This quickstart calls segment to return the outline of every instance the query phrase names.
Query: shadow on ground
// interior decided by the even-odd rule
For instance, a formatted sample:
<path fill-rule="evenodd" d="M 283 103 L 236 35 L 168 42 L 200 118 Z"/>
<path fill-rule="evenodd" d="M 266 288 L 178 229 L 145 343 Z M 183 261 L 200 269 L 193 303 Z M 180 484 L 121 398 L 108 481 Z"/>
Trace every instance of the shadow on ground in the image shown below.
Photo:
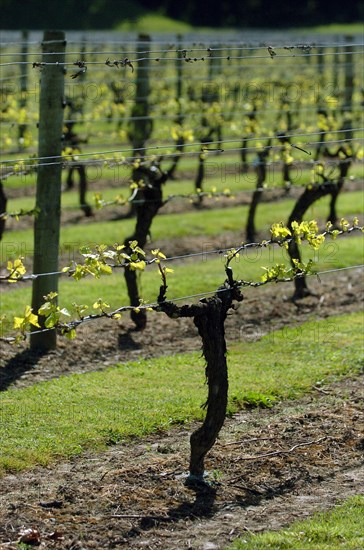
<path fill-rule="evenodd" d="M 20 352 L 11 358 L 5 363 L 4 367 L 0 367 L 0 391 L 4 391 L 13 383 L 26 373 L 34 368 L 40 360 L 48 352 L 44 351 L 39 351 L 37 352 L 27 349 Z"/>

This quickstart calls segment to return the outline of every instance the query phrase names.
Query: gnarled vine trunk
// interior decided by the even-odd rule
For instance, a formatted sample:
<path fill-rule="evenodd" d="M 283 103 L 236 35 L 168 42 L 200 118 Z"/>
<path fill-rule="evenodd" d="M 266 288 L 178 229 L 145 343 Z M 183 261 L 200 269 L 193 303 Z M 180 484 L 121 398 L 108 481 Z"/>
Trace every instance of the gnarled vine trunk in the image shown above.
<path fill-rule="evenodd" d="M 124 243 L 127 253 L 131 251 L 129 245 L 130 241 L 137 241 L 139 247 L 143 249 L 147 241 L 149 235 L 152 222 L 158 211 L 163 206 L 162 185 L 167 180 L 167 175 L 159 172 L 157 167 L 148 168 L 143 167 L 135 170 L 133 177 L 134 181 L 138 181 L 143 180 L 143 187 L 138 190 L 134 199 L 134 205 L 136 216 L 136 223 L 134 233 L 125 239 Z M 124 274 L 131 307 L 138 307 L 140 304 L 140 296 L 138 288 L 137 275 L 135 271 L 129 269 L 125 269 Z M 140 312 L 131 311 L 130 315 L 137 328 L 141 330 L 145 328 L 147 320 L 145 310 L 138 311 Z"/>
<path fill-rule="evenodd" d="M 83 211 L 86 217 L 92 216 L 92 208 L 87 202 L 86 198 L 87 190 L 87 178 L 86 167 L 81 163 L 72 163 L 68 170 L 68 173 L 66 183 L 66 189 L 69 190 L 73 189 L 75 185 L 75 181 L 74 177 L 75 173 L 78 173 L 79 179 L 79 201 L 81 210 Z M 68 148 L 80 150 L 80 143 L 87 143 L 88 139 L 82 138 L 74 131 L 75 121 L 71 120 L 79 113 L 82 108 L 77 104 L 76 106 L 72 100 L 73 99 L 67 99 L 66 105 L 69 111 L 68 115 L 71 119 L 65 121 L 65 125 L 66 129 L 62 139 L 64 148 Z"/>
<path fill-rule="evenodd" d="M 260 202 L 263 191 L 263 186 L 266 179 L 267 165 L 266 167 L 267 158 L 269 154 L 271 140 L 268 140 L 267 146 L 263 150 L 258 152 L 257 155 L 256 169 L 257 179 L 256 188 L 253 194 L 249 209 L 246 227 L 246 237 L 249 242 L 254 242 L 256 236 L 255 221 L 255 216 L 257 208 Z"/>
<path fill-rule="evenodd" d="M 66 185 L 67 185 L 67 189 L 72 189 L 74 186 L 74 172 L 77 172 L 79 176 L 79 201 L 81 210 L 83 211 L 86 217 L 92 216 L 92 210 L 91 206 L 87 202 L 86 198 L 87 190 L 87 182 L 86 169 L 83 164 L 77 164 L 69 168 Z"/>
<path fill-rule="evenodd" d="M 336 206 L 337 204 L 337 199 L 342 189 L 345 182 L 345 178 L 346 178 L 350 168 L 352 160 L 350 157 L 348 157 L 340 161 L 339 166 L 340 175 L 338 179 L 337 183 L 335 187 L 331 193 L 331 196 L 329 208 L 329 214 L 327 220 L 331 222 L 333 225 L 337 225 L 338 218 Z"/>
<path fill-rule="evenodd" d="M 336 183 L 327 183 L 311 188 L 306 188 L 305 190 L 298 199 L 289 217 L 287 225 L 290 230 L 294 221 L 301 223 L 306 212 L 311 205 L 318 200 L 323 197 L 334 192 L 336 188 Z M 295 286 L 295 291 L 292 299 L 295 300 L 301 299 L 311 294 L 307 286 L 305 275 L 301 277 L 295 278 L 294 282 Z M 291 260 L 291 264 L 294 268 L 295 266 L 294 260 L 301 262 L 301 255 L 299 247 L 296 241 L 293 239 L 289 242 L 288 251 Z"/>
<path fill-rule="evenodd" d="M 338 158 L 341 153 L 344 157 L 339 163 L 339 176 L 337 181 L 324 181 L 323 185 L 318 185 L 312 188 L 307 187 L 303 193 L 298 199 L 292 211 L 287 224 L 290 229 L 294 220 L 301 223 L 306 212 L 311 205 L 319 199 L 328 194 L 331 194 L 330 205 L 330 209 L 328 219 L 334 226 L 337 222 L 338 218 L 336 208 L 337 199 L 341 191 L 343 186 L 352 162 L 352 154 L 346 150 L 345 145 L 342 145 L 335 153 L 331 154 L 326 147 L 324 155 L 333 158 Z M 307 286 L 305 275 L 295 279 L 295 291 L 293 296 L 293 300 L 300 299 L 311 294 Z M 289 244 L 288 250 L 291 260 L 291 264 L 294 266 L 293 260 L 301 261 L 301 254 L 297 243 L 293 239 Z M 350 128 L 345 129 L 350 132 Z"/>
<path fill-rule="evenodd" d="M 162 287 L 158 300 L 159 304 L 158 308 L 172 318 L 185 317 L 192 317 L 202 340 L 202 349 L 206 362 L 206 375 L 208 386 L 208 395 L 206 403 L 206 414 L 203 424 L 191 435 L 190 440 L 191 448 L 189 470 L 190 474 L 188 482 L 203 481 L 204 471 L 204 461 L 207 454 L 214 444 L 225 420 L 228 398 L 228 373 L 226 355 L 227 351 L 226 345 L 224 324 L 227 316 L 228 310 L 232 307 L 233 301 L 243 301 L 243 296 L 238 288 L 226 281 L 224 285 L 220 287 L 214 296 L 203 299 L 196 305 L 178 307 L 173 303 L 165 301 L 165 293 L 166 287 Z"/>

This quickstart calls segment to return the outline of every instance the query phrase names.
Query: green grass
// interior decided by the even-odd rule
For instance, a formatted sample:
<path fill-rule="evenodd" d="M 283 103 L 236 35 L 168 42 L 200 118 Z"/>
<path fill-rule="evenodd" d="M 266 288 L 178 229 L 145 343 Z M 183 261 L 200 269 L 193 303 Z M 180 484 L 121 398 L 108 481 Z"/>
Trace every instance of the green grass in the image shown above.
<path fill-rule="evenodd" d="M 336 23 L 332 24 L 322 25 L 311 27 L 307 27 L 295 29 L 292 31 L 296 34 L 302 32 L 309 34 L 309 33 L 326 34 L 363 34 L 363 24 L 359 23 Z"/>
<path fill-rule="evenodd" d="M 233 194 L 242 191 L 254 191 L 256 184 L 256 174 L 252 171 L 246 174 L 240 173 L 238 164 L 232 156 L 225 156 L 223 163 L 217 158 L 212 160 L 206 167 L 206 176 L 203 186 L 203 190 L 209 192 L 214 186 L 219 193 L 228 188 Z M 126 200 L 130 194 L 129 186 L 130 180 L 130 170 L 113 170 L 104 167 L 103 172 L 97 172 L 95 168 L 90 167 L 88 171 L 89 190 L 86 197 L 90 205 L 94 205 L 94 194 L 100 192 L 105 200 L 113 200 L 118 195 L 122 195 Z M 194 180 L 194 174 L 197 165 L 196 161 L 192 164 L 190 159 L 189 164 L 181 165 L 181 170 L 192 170 L 192 175 L 167 182 L 162 190 L 165 198 L 170 195 L 195 193 Z M 35 196 L 28 196 L 8 199 L 7 211 L 12 212 L 35 207 Z M 36 186 L 36 176 L 32 174 L 27 176 L 23 179 L 19 176 L 10 179 L 6 182 L 5 189 L 31 187 L 35 190 Z M 63 208 L 79 209 L 79 200 L 78 183 L 76 178 L 75 190 L 63 192 L 61 198 Z M 272 188 L 283 189 L 282 171 L 272 167 L 268 170 L 267 185 L 267 196 Z M 310 180 L 310 170 L 301 168 L 298 172 L 291 171 L 293 186 L 306 185 Z M 351 171 L 351 176 L 357 180 L 362 180 L 363 165 L 354 165 Z M 100 189 L 99 181 L 107 179 L 113 187 Z M 66 178 L 64 173 L 63 181 L 65 185 Z"/>
<path fill-rule="evenodd" d="M 149 13 L 133 21 L 123 21 L 116 26 L 116 30 L 125 31 L 132 31 L 154 33 L 162 33 L 166 32 L 175 33 L 180 33 L 192 31 L 205 32 L 216 34 L 220 34 L 228 32 L 235 32 L 235 30 L 230 28 L 199 28 L 193 27 L 189 24 L 175 19 L 170 18 L 159 13 Z M 363 25 L 359 23 L 338 23 L 332 24 L 299 28 L 292 30 L 288 30 L 296 34 L 303 33 L 309 34 L 313 33 L 322 34 L 330 34 L 339 33 L 352 34 L 363 33 Z"/>
<path fill-rule="evenodd" d="M 255 535 L 248 535 L 233 544 L 231 550 L 313 550 L 331 550 L 335 548 L 340 548 L 347 550 L 358 550 L 364 547 L 364 496 L 358 495 L 351 498 L 327 512 L 316 514 L 309 520 L 295 522 L 290 528 L 275 532 L 271 531 Z"/>
<path fill-rule="evenodd" d="M 165 429 L 174 424 L 202 418 L 203 412 L 200 406 L 205 397 L 203 360 L 198 352 L 122 364 L 102 371 L 63 377 L 24 389 L 4 391 L 0 397 L 0 471 L 20 470 L 35 464 L 46 464 L 57 458 L 75 455 L 87 449 L 104 449 L 109 445 L 129 438 Z M 254 343 L 241 342 L 231 346 L 229 352 L 230 392 L 229 415 L 254 396 L 255 404 L 273 404 L 276 400 L 296 398 L 320 380 L 328 381 L 336 377 L 356 373 L 360 368 L 363 319 L 362 314 L 353 314 L 322 321 L 306 323 L 300 328 L 286 329 L 272 333 Z"/>
<path fill-rule="evenodd" d="M 215 34 L 222 34 L 228 32 L 235 32 L 235 30 L 230 28 L 196 28 L 185 22 L 170 18 L 160 13 L 149 13 L 140 17 L 134 21 L 123 21 L 116 26 L 116 30 L 128 32 L 128 31 L 154 33 L 162 33 L 166 32 L 173 33 L 186 33 L 190 31 L 207 32 Z M 304 33 L 309 34 L 313 33 L 322 34 L 352 34 L 363 33 L 363 25 L 359 23 L 340 23 L 332 24 L 309 27 L 298 28 L 293 30 L 289 29 L 290 32 L 295 34 Z"/>
<path fill-rule="evenodd" d="M 214 291 L 225 279 L 223 257 L 214 255 L 201 257 L 192 262 L 172 264 L 175 272 L 168 277 L 168 298 L 172 299 L 193 294 Z M 113 309 L 129 303 L 127 296 L 124 279 L 121 271 L 116 270 L 112 276 L 105 276 L 101 279 L 87 278 L 79 282 L 64 277 L 60 279 L 59 286 L 60 306 L 70 308 L 73 301 L 90 305 L 101 297 L 109 303 Z M 331 269 L 362 264 L 364 259 L 363 240 L 362 235 L 352 235 L 346 238 L 339 238 L 334 241 L 328 240 L 317 253 L 303 247 L 303 256 L 305 261 L 312 257 L 316 262 L 315 269 L 320 270 Z M 233 266 L 236 279 L 253 280 L 258 280 L 263 273 L 262 266 L 269 266 L 278 263 L 288 263 L 287 256 L 285 250 L 277 247 L 268 249 L 256 249 L 250 252 L 245 251 Z M 23 312 L 25 305 L 31 303 L 31 287 L 22 287 L 19 283 L 0 297 L 0 311 L 6 313 L 9 319 L 14 315 L 20 316 Z M 140 284 L 140 289 L 142 297 L 149 302 L 155 302 L 160 284 L 160 277 L 155 267 L 151 266 L 141 275 Z M 286 287 L 288 294 L 292 292 L 293 284 L 289 283 Z M 207 239 L 205 249 L 212 249 Z M 222 246 L 232 243 L 221 242 Z"/>
<path fill-rule="evenodd" d="M 116 26 L 115 30 L 126 32 L 131 31 L 151 33 L 162 33 L 166 32 L 173 33 L 180 33 L 192 31 L 192 26 L 187 23 L 173 19 L 158 13 L 149 13 L 140 17 L 134 21 L 124 21 Z"/>
<path fill-rule="evenodd" d="M 186 33 L 190 31 L 204 33 L 210 33 L 216 36 L 226 33 L 235 34 L 240 29 L 230 28 L 222 28 L 216 27 L 212 28 L 206 27 L 201 28 L 193 27 L 188 23 L 171 18 L 160 13 L 149 13 L 140 17 L 134 21 L 130 20 L 124 21 L 116 25 L 115 29 L 121 31 L 129 31 L 153 33 L 162 33 L 166 32 L 173 33 Z M 341 33 L 363 33 L 363 26 L 359 23 L 348 23 L 344 24 L 333 24 L 300 28 L 288 31 L 298 34 L 301 33 L 318 33 L 322 34 Z M 270 30 L 263 31 L 268 34 Z M 256 29 L 252 28 L 250 30 L 254 31 Z"/>
<path fill-rule="evenodd" d="M 240 231 L 243 239 L 248 210 L 248 206 L 233 206 L 229 208 L 216 208 L 208 210 L 200 210 L 178 214 L 160 214 L 154 220 L 151 231 L 153 240 L 168 238 L 175 239 L 183 237 L 203 235 L 207 237 L 218 235 L 223 235 L 224 231 Z M 111 222 L 98 222 L 92 221 L 76 225 L 62 226 L 61 231 L 61 250 L 75 252 L 81 245 L 89 243 L 104 243 L 110 245 L 116 242 L 122 243 L 127 236 L 133 233 L 135 220 L 128 219 Z M 32 255 L 33 245 L 33 236 L 31 230 L 14 231 L 4 233 L 0 251 L 1 262 L 22 255 Z M 256 227 L 267 233 L 271 224 L 278 221 L 286 221 L 294 203 L 293 199 L 287 199 L 274 203 L 263 203 L 259 205 L 256 216 Z M 359 192 L 343 193 L 338 202 L 338 211 L 339 217 L 352 217 L 361 213 L 363 209 L 363 194 Z M 313 205 L 307 212 L 306 219 L 327 219 L 329 197 L 325 197 Z"/>

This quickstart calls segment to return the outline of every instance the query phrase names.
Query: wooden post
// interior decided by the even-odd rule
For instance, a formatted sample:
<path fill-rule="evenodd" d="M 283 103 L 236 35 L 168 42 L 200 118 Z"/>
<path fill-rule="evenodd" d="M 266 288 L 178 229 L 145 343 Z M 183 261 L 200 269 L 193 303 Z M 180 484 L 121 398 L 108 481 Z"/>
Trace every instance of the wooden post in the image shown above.
<path fill-rule="evenodd" d="M 320 101 L 322 100 L 324 90 L 325 80 L 325 74 L 324 70 L 325 70 L 324 52 L 324 48 L 320 47 L 316 49 L 318 54 L 317 61 L 317 71 L 319 88 L 319 92 L 318 96 Z"/>
<path fill-rule="evenodd" d="M 21 62 L 20 67 L 20 93 L 21 91 L 20 100 L 20 108 L 22 109 L 26 108 L 26 104 L 27 102 L 26 98 L 27 88 L 28 67 L 27 63 L 28 57 L 28 31 L 24 30 L 22 32 Z M 19 146 L 20 151 L 24 148 L 23 141 L 24 136 L 26 129 L 26 124 L 19 124 L 18 130 Z"/>
<path fill-rule="evenodd" d="M 221 44 L 217 43 L 212 45 L 210 56 L 210 60 L 208 70 L 208 77 L 209 81 L 214 81 L 215 78 L 221 74 L 221 70 L 222 64 L 221 62 L 222 52 Z"/>
<path fill-rule="evenodd" d="M 182 36 L 178 34 L 177 39 L 177 43 L 176 64 L 176 98 L 178 106 L 178 113 L 176 121 L 179 125 L 183 124 L 182 103 L 181 103 L 183 91 L 183 71 L 182 58 L 183 60 L 181 49 L 182 51 Z"/>
<path fill-rule="evenodd" d="M 219 90 L 219 86 L 215 78 L 221 74 L 221 59 L 217 59 L 220 57 L 221 53 L 219 48 L 219 44 L 213 44 L 211 48 L 209 48 L 208 67 L 208 73 L 207 77 L 206 86 L 202 90 L 201 100 L 206 103 L 211 103 L 219 101 L 220 97 Z M 213 51 L 217 49 L 217 52 Z"/>
<path fill-rule="evenodd" d="M 353 48 L 353 36 L 346 36 L 345 40 L 348 46 L 345 50 L 345 60 L 344 95 L 343 113 L 351 114 L 352 110 L 352 99 L 354 88 L 354 68 L 353 55 L 351 52 Z M 352 139 L 352 132 L 349 128 L 345 135 L 345 139 Z"/>
<path fill-rule="evenodd" d="M 136 92 L 135 103 L 132 112 L 132 117 L 138 117 L 130 122 L 128 130 L 130 140 L 134 150 L 133 155 L 138 156 L 143 160 L 145 153 L 145 143 L 151 135 L 152 129 L 152 121 L 149 115 L 149 96 L 150 92 L 149 73 L 150 62 L 148 49 L 146 45 L 150 42 L 150 36 L 141 34 L 137 39 L 141 42 L 137 48 L 137 58 L 144 58 L 144 61 L 139 61 L 136 69 Z"/>
<path fill-rule="evenodd" d="M 61 177 L 62 173 L 61 160 L 64 96 L 64 87 L 65 33 L 60 31 L 45 31 L 42 46 L 43 51 L 42 62 L 55 64 L 42 66 L 40 90 L 39 125 L 39 143 L 38 154 L 40 158 L 37 179 L 36 203 L 39 213 L 34 222 L 34 253 L 33 274 L 46 273 L 58 271 L 59 236 L 60 232 L 60 215 Z M 58 292 L 58 275 L 37 277 L 33 282 L 32 305 L 35 314 L 44 301 L 44 296 L 51 292 Z M 35 333 L 31 334 L 30 343 L 31 349 L 45 351 L 56 347 L 56 330 L 39 333 Z"/>
<path fill-rule="evenodd" d="M 333 95 L 338 98 L 339 92 L 339 77 L 340 57 L 340 52 L 338 47 L 335 47 L 334 50 L 333 62 L 332 69 L 333 69 L 332 82 Z"/>

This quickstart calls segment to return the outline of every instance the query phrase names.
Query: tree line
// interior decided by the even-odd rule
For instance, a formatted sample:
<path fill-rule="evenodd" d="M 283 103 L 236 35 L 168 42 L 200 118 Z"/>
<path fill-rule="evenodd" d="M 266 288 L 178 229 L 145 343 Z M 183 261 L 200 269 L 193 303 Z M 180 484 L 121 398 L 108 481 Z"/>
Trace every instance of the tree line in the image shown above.
<path fill-rule="evenodd" d="M 299 26 L 325 25 L 333 23 L 352 23 L 364 20 L 364 5 L 359 1 L 343 2 L 336 0 L 304 0 L 297 3 L 283 2 L 278 4 L 269 0 L 246 0 L 240 3 L 233 0 L 210 0 L 207 8 L 194 0 L 179 2 L 172 0 L 90 0 L 49 0 L 45 3 L 41 0 L 31 0 L 24 5 L 23 0 L 0 0 L 2 29 L 99 29 L 116 28 L 121 21 L 132 21 L 149 12 L 162 14 L 196 26 L 243 28 L 283 28 Z"/>

